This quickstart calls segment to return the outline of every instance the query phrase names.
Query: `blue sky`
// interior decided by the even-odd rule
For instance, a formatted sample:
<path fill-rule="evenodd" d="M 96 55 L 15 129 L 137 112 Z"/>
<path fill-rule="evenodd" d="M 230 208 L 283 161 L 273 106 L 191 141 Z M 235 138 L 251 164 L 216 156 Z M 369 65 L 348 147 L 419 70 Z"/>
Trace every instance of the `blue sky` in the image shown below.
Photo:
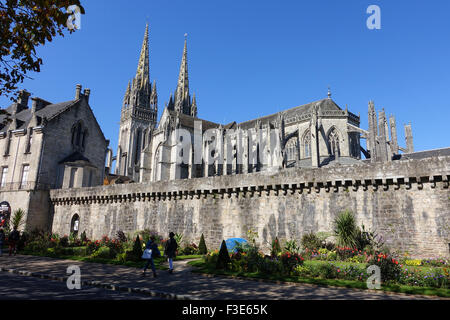
<path fill-rule="evenodd" d="M 146 22 L 150 25 L 150 77 L 157 82 L 160 115 L 171 92 L 175 91 L 183 46 L 184 34 L 188 32 L 188 51 L 190 91 L 196 94 L 200 118 L 223 123 L 234 121 L 240 122 L 324 98 L 327 94 L 327 86 L 331 87 L 332 97 L 343 109 L 347 103 L 350 112 L 361 113 L 361 128 L 367 128 L 368 100 L 374 100 L 376 109 L 396 116 L 400 145 L 405 146 L 403 124 L 412 122 L 415 150 L 425 150 L 450 146 L 448 128 L 450 116 L 450 23 L 448 19 L 450 4 L 448 0 L 345 1 L 325 0 L 304 1 L 296 0 L 266 1 L 262 0 L 126 1 L 82 1 L 87 13 L 82 18 L 81 29 L 72 34 L 57 38 L 39 49 L 38 54 L 45 60 L 40 73 L 31 75 L 35 80 L 27 80 L 21 85 L 34 95 L 55 103 L 73 99 L 77 82 L 91 89 L 90 104 L 112 148 L 116 152 L 121 106 L 127 83 L 135 74 Z M 369 30 L 366 26 L 367 6 L 375 4 L 381 7 L 381 30 Z M 5 107 L 10 103 L 6 97 L 0 97 L 0 106 Z"/>

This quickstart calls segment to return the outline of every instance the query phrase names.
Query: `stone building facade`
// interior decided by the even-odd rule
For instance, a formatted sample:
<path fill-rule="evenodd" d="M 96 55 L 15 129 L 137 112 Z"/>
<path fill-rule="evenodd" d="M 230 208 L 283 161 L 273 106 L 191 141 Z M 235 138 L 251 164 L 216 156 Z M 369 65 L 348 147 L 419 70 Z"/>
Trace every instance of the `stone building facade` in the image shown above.
<path fill-rule="evenodd" d="M 31 108 L 28 107 L 30 93 L 21 91 L 18 101 L 2 111 L 0 117 L 0 201 L 7 201 L 13 210 L 21 207 L 26 212 L 25 225 L 31 228 L 38 227 L 47 229 L 49 224 L 48 217 L 51 210 L 48 200 L 48 189 L 85 187 L 103 185 L 104 168 L 106 149 L 109 142 L 105 138 L 89 104 L 90 89 L 82 91 L 81 85 L 76 85 L 75 99 L 68 101 L 54 104 L 37 97 L 31 98 L 32 102 Z"/>

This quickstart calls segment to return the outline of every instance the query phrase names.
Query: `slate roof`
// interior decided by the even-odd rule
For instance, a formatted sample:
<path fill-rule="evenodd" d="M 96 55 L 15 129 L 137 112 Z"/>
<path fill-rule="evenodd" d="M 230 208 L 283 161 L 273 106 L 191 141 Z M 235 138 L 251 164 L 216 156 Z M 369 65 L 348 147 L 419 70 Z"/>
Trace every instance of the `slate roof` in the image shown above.
<path fill-rule="evenodd" d="M 331 99 L 328 98 L 317 101 L 313 102 L 303 105 L 295 107 L 282 111 L 269 115 L 258 118 L 240 123 L 239 125 L 241 129 L 247 129 L 254 128 L 258 120 L 260 120 L 262 125 L 267 125 L 265 124 L 271 123 L 277 120 L 280 113 L 283 113 L 285 119 L 295 116 L 299 116 L 311 113 L 315 104 L 318 104 L 318 112 L 331 111 L 341 111 L 343 110 Z"/>
<path fill-rule="evenodd" d="M 202 130 L 205 130 L 213 128 L 217 128 L 221 125 L 220 124 L 205 120 L 188 115 L 180 113 L 180 123 L 182 127 L 193 128 L 194 128 L 194 121 L 202 121 Z M 176 111 L 170 110 L 168 110 L 170 115 L 174 117 L 176 117 Z"/>
<path fill-rule="evenodd" d="M 245 130 L 255 127 L 257 121 L 260 120 L 263 125 L 277 121 L 279 114 L 283 113 L 285 119 L 295 116 L 299 116 L 311 113 L 315 104 L 318 104 L 318 110 L 323 113 L 327 111 L 343 111 L 333 100 L 328 98 L 292 108 L 269 115 L 239 123 L 239 124 L 234 121 L 223 125 L 223 129 L 228 129 L 235 128 L 239 125 L 241 129 Z M 218 128 L 220 124 L 197 118 L 195 118 L 189 115 L 180 114 L 181 125 L 190 128 L 194 128 L 194 120 L 202 121 L 203 131 L 212 128 Z M 176 116 L 176 112 L 172 110 L 168 110 L 171 116 Z"/>
<path fill-rule="evenodd" d="M 433 157 L 444 156 L 450 156 L 450 148 L 441 148 L 439 149 L 428 150 L 409 153 L 404 153 L 396 156 L 395 160 L 405 160 L 416 159 L 414 160 Z"/>
<path fill-rule="evenodd" d="M 70 107 L 81 101 L 82 100 L 78 99 L 55 104 L 50 104 L 35 112 L 38 118 L 38 123 L 39 125 L 44 117 L 50 120 Z M 28 108 L 20 111 L 21 112 L 16 113 L 17 127 L 16 129 L 22 129 L 27 127 L 32 117 L 30 108 Z M 12 111 L 15 104 L 11 104 L 7 109 L 1 109 L 8 113 L 0 113 L 0 123 L 4 123 L 4 127 L 0 127 L 0 131 L 8 131 L 10 123 L 6 121 L 6 117 L 7 118 L 11 119 Z"/>

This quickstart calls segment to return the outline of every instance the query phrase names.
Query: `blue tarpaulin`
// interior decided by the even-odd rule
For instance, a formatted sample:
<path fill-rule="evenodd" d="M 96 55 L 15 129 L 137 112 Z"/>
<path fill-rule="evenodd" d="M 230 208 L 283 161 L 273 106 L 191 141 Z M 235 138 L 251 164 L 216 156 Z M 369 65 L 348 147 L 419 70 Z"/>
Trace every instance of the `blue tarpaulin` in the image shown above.
<path fill-rule="evenodd" d="M 247 240 L 242 238 L 230 238 L 230 239 L 225 240 L 227 248 L 229 252 L 233 252 L 235 248 L 237 242 L 241 244 L 247 243 Z"/>

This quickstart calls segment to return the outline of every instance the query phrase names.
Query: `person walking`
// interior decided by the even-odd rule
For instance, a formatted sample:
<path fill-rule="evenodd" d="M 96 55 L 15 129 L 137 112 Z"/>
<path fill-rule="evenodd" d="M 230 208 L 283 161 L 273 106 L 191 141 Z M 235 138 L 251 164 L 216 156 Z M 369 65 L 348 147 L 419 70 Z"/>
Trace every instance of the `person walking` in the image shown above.
<path fill-rule="evenodd" d="M 177 249 L 178 247 L 176 240 L 174 238 L 175 234 L 172 232 L 169 233 L 169 238 L 166 243 L 165 246 L 164 255 L 168 258 L 169 268 L 169 273 L 173 273 L 173 258 L 175 258 Z"/>
<path fill-rule="evenodd" d="M 10 257 L 13 251 L 14 253 L 14 257 L 16 254 L 17 248 L 16 250 L 17 242 L 18 242 L 20 238 L 20 234 L 18 230 L 17 231 L 17 226 L 14 226 L 14 228 L 12 232 L 10 234 L 8 239 L 9 245 L 9 255 Z"/>
<path fill-rule="evenodd" d="M 155 241 L 155 237 L 151 236 L 149 240 L 147 241 L 146 246 L 146 250 L 148 249 L 152 250 L 149 258 L 144 258 L 147 260 L 143 270 L 143 276 L 145 277 L 146 270 L 147 270 L 150 265 L 155 279 L 157 276 L 156 271 L 153 259 L 154 258 L 161 256 L 160 252 L 157 245 Z M 145 251 L 144 253 L 143 257 L 145 255 Z"/>
<path fill-rule="evenodd" d="M 0 256 L 2 256 L 2 249 L 5 239 L 5 234 L 3 229 L 0 229 Z"/>

